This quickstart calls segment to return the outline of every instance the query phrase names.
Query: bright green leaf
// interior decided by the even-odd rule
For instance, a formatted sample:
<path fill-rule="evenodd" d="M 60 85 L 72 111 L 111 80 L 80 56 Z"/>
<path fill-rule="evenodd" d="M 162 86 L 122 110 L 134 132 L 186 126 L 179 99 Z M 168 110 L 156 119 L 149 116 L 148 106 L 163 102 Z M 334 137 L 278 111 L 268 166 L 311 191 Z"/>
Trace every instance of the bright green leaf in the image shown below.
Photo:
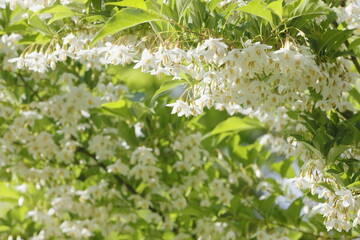
<path fill-rule="evenodd" d="M 51 28 L 41 20 L 38 16 L 39 15 L 34 14 L 33 16 L 29 17 L 29 22 L 32 27 L 36 30 L 45 35 L 51 35 L 53 34 Z"/>
<path fill-rule="evenodd" d="M 220 123 L 208 134 L 203 138 L 205 138 L 209 136 L 221 133 L 229 132 L 232 131 L 237 132 L 261 128 L 261 126 L 254 121 L 246 118 L 232 117 L 231 117 L 226 120 Z"/>
<path fill-rule="evenodd" d="M 137 8 L 145 10 L 147 10 L 147 8 L 146 4 L 144 0 L 124 0 L 120 2 L 111 2 L 104 4 L 107 5 L 112 5 L 126 7 L 130 7 Z"/>
<path fill-rule="evenodd" d="M 75 14 L 73 13 L 55 13 L 53 17 L 49 20 L 47 24 L 49 25 L 58 20 L 69 17 L 75 16 Z"/>
<path fill-rule="evenodd" d="M 283 9 L 282 4 L 283 0 L 277 0 L 273 2 L 271 2 L 271 3 L 267 5 L 267 8 L 271 9 L 272 11 L 280 17 L 280 19 L 282 19 Z"/>
<path fill-rule="evenodd" d="M 326 14 L 330 12 L 330 9 L 324 2 L 316 0 L 295 0 L 284 6 L 283 11 L 283 18 L 287 18 L 289 20 L 299 17 L 303 16 L 307 16 L 312 18 L 317 16 Z"/>
<path fill-rule="evenodd" d="M 97 34 L 93 40 L 92 43 L 93 44 L 106 36 L 114 34 L 122 30 L 135 26 L 139 24 L 156 20 L 160 20 L 158 16 L 153 15 L 141 9 L 125 8 L 116 13 L 105 25 Z"/>
<path fill-rule="evenodd" d="M 126 106 L 126 101 L 122 100 L 118 100 L 120 101 L 107 103 L 102 104 L 102 106 L 107 108 L 114 109 L 122 108 Z"/>
<path fill-rule="evenodd" d="M 212 0 L 209 4 L 209 10 L 212 11 L 214 10 L 221 1 L 222 0 Z"/>
<path fill-rule="evenodd" d="M 360 38 L 358 38 L 356 39 L 349 44 L 348 49 L 348 50 L 352 50 L 358 47 L 359 45 L 360 47 Z"/>
<path fill-rule="evenodd" d="M 260 0 L 254 0 L 250 2 L 246 5 L 236 9 L 239 11 L 253 15 L 260 17 L 266 20 L 271 24 L 273 25 L 273 19 L 272 14 L 270 9 L 266 8 L 266 6 L 264 2 Z"/>
<path fill-rule="evenodd" d="M 36 13 L 53 13 L 51 14 L 56 13 L 74 13 L 73 11 L 66 7 L 61 5 L 57 5 L 47 8 L 45 8 L 41 10 L 38 12 Z"/>
<path fill-rule="evenodd" d="M 360 181 L 356 181 L 356 182 L 350 184 L 346 186 L 348 188 L 358 190 L 360 189 Z"/>
<path fill-rule="evenodd" d="M 351 89 L 349 92 L 350 96 L 354 98 L 357 102 L 359 105 L 360 103 L 360 95 L 359 91 L 355 88 Z"/>

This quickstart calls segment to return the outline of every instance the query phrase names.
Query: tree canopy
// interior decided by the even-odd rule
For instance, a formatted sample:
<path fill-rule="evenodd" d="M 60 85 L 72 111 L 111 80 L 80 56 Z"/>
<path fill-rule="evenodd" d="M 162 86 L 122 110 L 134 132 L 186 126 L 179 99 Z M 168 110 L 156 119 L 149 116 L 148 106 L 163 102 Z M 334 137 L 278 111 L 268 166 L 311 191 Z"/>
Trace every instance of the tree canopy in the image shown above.
<path fill-rule="evenodd" d="M 360 97 L 359 89 L 360 59 L 360 1 L 353 0 L 111 0 L 0 0 L 0 239 L 17 240 L 72 239 L 139 240 L 143 239 L 186 240 L 194 239 L 205 240 L 267 239 L 288 240 L 355 239 L 360 236 Z"/>

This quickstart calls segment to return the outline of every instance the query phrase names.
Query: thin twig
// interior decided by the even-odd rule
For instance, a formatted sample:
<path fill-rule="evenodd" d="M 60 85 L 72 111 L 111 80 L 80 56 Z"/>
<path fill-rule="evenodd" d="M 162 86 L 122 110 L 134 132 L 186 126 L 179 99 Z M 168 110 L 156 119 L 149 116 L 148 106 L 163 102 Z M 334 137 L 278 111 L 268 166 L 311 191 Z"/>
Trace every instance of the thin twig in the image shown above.
<path fill-rule="evenodd" d="M 16 74 L 19 78 L 24 84 L 26 88 L 28 88 L 41 102 L 42 100 L 42 99 L 39 95 L 37 91 L 35 91 L 32 87 L 24 78 L 20 73 L 16 73 Z"/>

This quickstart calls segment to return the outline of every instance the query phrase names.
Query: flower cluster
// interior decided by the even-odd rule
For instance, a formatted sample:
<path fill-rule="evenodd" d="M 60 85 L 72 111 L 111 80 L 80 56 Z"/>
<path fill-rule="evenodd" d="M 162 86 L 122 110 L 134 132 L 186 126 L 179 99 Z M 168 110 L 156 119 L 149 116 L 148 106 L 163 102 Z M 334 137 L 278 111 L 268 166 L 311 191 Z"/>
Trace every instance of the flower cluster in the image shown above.
<path fill-rule="evenodd" d="M 288 110 L 298 110 L 302 111 L 311 110 L 314 104 L 324 111 L 337 107 L 340 111 L 353 110 L 352 105 L 346 101 L 346 91 L 351 90 L 351 85 L 355 80 L 355 75 L 347 71 L 347 63 L 340 60 L 334 63 L 324 62 L 317 63 L 314 56 L 308 48 L 287 42 L 284 47 L 274 51 L 269 45 L 247 41 L 242 49 L 231 49 L 220 39 L 208 39 L 198 45 L 195 49 L 185 50 L 177 47 L 171 48 L 161 45 L 156 51 L 145 49 L 141 52 L 141 56 L 137 56 L 141 48 L 134 39 L 125 39 L 126 44 L 117 45 L 106 41 L 103 48 L 99 42 L 97 47 L 86 47 L 92 36 L 82 36 L 80 41 L 74 41 L 75 37 L 72 33 L 64 38 L 64 46 L 55 45 L 57 50 L 48 54 L 38 52 L 26 53 L 22 57 L 9 60 L 17 63 L 17 67 L 23 67 L 43 73 L 52 65 L 52 61 L 64 61 L 69 57 L 79 61 L 89 68 L 101 69 L 103 65 L 111 64 L 118 65 L 123 65 L 135 62 L 134 68 L 155 75 L 163 74 L 171 76 L 175 79 L 180 79 L 188 75 L 195 84 L 183 94 L 187 101 L 179 100 L 167 106 L 173 107 L 173 113 L 188 116 L 201 114 L 204 107 L 214 107 L 220 110 L 226 109 L 229 114 L 240 113 L 256 117 L 262 121 L 279 130 L 290 121 L 286 114 Z M 314 94 L 320 97 L 316 102 L 314 99 Z"/>
<path fill-rule="evenodd" d="M 344 7 L 334 8 L 334 10 L 338 16 L 337 21 L 340 24 L 344 22 L 346 23 L 348 29 L 354 29 L 358 32 L 359 27 L 360 29 L 360 16 L 359 18 L 360 12 L 360 1 L 358 0 L 348 0 L 350 1 L 346 1 L 346 5 Z"/>
<path fill-rule="evenodd" d="M 202 115 L 207 118 L 206 108 L 225 110 L 229 115 L 240 114 L 256 118 L 273 134 L 289 136 L 287 132 L 306 136 L 310 134 L 291 113 L 306 113 L 318 110 L 326 114 L 335 109 L 340 113 L 355 112 L 354 105 L 348 102 L 348 92 L 357 82 L 345 58 L 320 57 L 307 41 L 284 37 L 283 42 L 244 38 L 237 42 L 213 37 L 217 34 L 184 33 L 175 39 L 162 39 L 162 33 L 141 38 L 143 34 L 107 37 L 93 44 L 95 33 L 86 26 L 85 19 L 73 22 L 74 30 L 65 25 L 56 37 L 44 45 L 33 44 L 24 49 L 19 43 L 23 37 L 18 34 L 3 34 L 0 40 L 0 56 L 2 63 L 0 86 L 0 171 L 13 182 L 20 183 L 14 188 L 18 193 L 18 207 L 23 207 L 27 213 L 25 219 L 34 221 L 33 240 L 54 239 L 139 238 L 148 237 L 174 239 L 218 239 L 233 240 L 241 237 L 263 239 L 289 239 L 294 230 L 284 228 L 289 220 L 281 211 L 291 211 L 291 207 L 304 206 L 296 217 L 312 218 L 311 213 L 319 213 L 324 217 L 327 230 L 349 231 L 360 224 L 360 195 L 329 173 L 332 169 L 321 156 L 309 150 L 305 144 L 290 137 L 285 139 L 268 134 L 257 140 L 257 132 L 252 136 L 237 134 L 240 130 L 233 126 L 221 128 L 223 132 L 206 134 L 195 131 L 194 126 L 211 131 L 197 118 L 160 120 L 164 110 L 138 102 L 143 95 L 129 93 L 127 87 L 123 86 L 117 70 L 125 66 L 186 84 L 188 88 L 173 102 L 165 105 L 172 107 L 172 113 L 186 117 Z M 49 1 L 44 0 L 0 0 L 0 8 L 36 11 L 59 4 L 70 5 L 72 0 Z M 359 1 L 348 1 L 346 7 L 337 8 L 338 22 L 346 28 L 358 28 Z M 289 163 L 295 157 L 304 162 L 297 177 L 288 182 L 285 176 Z M 263 162 L 271 161 L 270 152 L 283 154 L 276 161 L 281 164 L 281 178 Z M 221 10 L 246 5 L 248 1 L 236 0 L 217 1 Z M 293 184 L 318 196 L 319 202 L 299 198 L 302 194 L 293 189 Z M 360 159 L 358 148 L 350 147 L 340 156 L 346 160 Z M 235 9 L 225 22 L 235 24 L 241 14 Z M 319 16 L 316 23 L 326 20 L 327 16 Z M 261 147 L 268 144 L 272 146 L 267 151 Z M 272 218 L 272 212 L 279 213 L 277 218 Z M 40 20 L 49 17 L 40 13 Z M 247 226 L 251 220 L 255 226 Z"/>
<path fill-rule="evenodd" d="M 20 45 L 16 44 L 16 43 L 22 39 L 21 35 L 13 33 L 9 35 L 5 34 L 1 36 L 0 45 L 0 54 L 4 54 L 4 59 L 3 61 L 4 63 L 2 67 L 5 70 L 11 71 L 16 69 L 12 63 L 8 61 L 13 58 L 17 57 L 17 51 L 21 49 Z"/>
<path fill-rule="evenodd" d="M 352 189 L 340 185 L 336 179 L 326 172 L 329 167 L 325 165 L 326 161 L 312 154 L 299 142 L 292 138 L 287 141 L 281 138 L 276 138 L 269 135 L 266 135 L 262 138 L 263 144 L 269 144 L 271 147 L 271 151 L 283 154 L 287 156 L 297 156 L 305 161 L 304 166 L 302 167 L 300 176 L 292 179 L 291 180 L 297 188 L 304 190 L 310 190 L 313 195 L 317 195 L 319 199 L 325 199 L 324 203 L 312 202 L 313 207 L 311 211 L 313 214 L 318 213 L 324 216 L 325 220 L 325 225 L 328 231 L 335 229 L 340 232 L 343 230 L 348 231 L 359 224 L 358 219 L 360 204 L 360 196 Z M 356 157 L 354 154 L 352 157 Z"/>
<path fill-rule="evenodd" d="M 72 32 L 63 38 L 63 45 L 56 44 L 55 46 L 50 47 L 44 52 L 40 50 L 39 51 L 25 52 L 18 58 L 13 58 L 8 61 L 11 63 L 16 63 L 17 68 L 22 69 L 28 69 L 35 72 L 44 73 L 51 69 L 54 70 L 57 62 L 65 62 L 69 58 L 76 60 L 83 64 L 89 69 L 102 69 L 104 65 L 108 64 L 117 65 L 121 64 L 123 66 L 132 62 L 134 55 L 134 47 L 132 38 L 126 37 L 126 44 L 122 44 L 120 45 L 107 42 L 104 45 L 100 44 L 97 46 L 90 48 L 88 47 L 94 37 L 92 34 L 86 34 L 82 33 L 81 35 L 76 37 Z"/>
<path fill-rule="evenodd" d="M 319 213 L 325 217 L 325 225 L 328 231 L 335 229 L 340 232 L 343 230 L 348 231 L 359 224 L 357 218 L 360 206 L 359 204 L 360 198 L 350 190 L 337 184 L 335 179 L 328 177 L 324 177 L 318 169 L 314 169 L 313 172 L 301 177 L 294 179 L 296 185 L 303 190 L 311 190 L 312 194 L 317 194 L 319 198 L 325 198 L 325 203 L 317 203 L 315 207 L 312 210 L 313 213 Z M 334 190 L 330 190 L 327 188 L 322 186 L 322 183 L 330 184 L 330 186 L 334 186 Z"/>

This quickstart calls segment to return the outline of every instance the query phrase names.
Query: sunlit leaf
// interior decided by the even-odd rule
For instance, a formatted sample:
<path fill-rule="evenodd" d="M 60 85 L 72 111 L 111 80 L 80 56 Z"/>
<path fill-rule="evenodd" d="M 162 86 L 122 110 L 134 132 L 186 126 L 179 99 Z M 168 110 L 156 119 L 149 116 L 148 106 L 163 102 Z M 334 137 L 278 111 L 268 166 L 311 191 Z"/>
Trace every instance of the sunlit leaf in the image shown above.
<path fill-rule="evenodd" d="M 110 5 L 126 7 L 130 7 L 142 9 L 146 10 L 147 8 L 146 4 L 144 0 L 122 0 L 124 1 L 116 2 L 110 2 L 106 3 L 106 5 Z"/>
<path fill-rule="evenodd" d="M 125 8 L 116 13 L 105 25 L 97 34 L 93 40 L 92 43 L 93 44 L 106 36 L 114 34 L 122 30 L 144 23 L 156 20 L 159 20 L 159 16 L 153 15 L 141 9 Z"/>

